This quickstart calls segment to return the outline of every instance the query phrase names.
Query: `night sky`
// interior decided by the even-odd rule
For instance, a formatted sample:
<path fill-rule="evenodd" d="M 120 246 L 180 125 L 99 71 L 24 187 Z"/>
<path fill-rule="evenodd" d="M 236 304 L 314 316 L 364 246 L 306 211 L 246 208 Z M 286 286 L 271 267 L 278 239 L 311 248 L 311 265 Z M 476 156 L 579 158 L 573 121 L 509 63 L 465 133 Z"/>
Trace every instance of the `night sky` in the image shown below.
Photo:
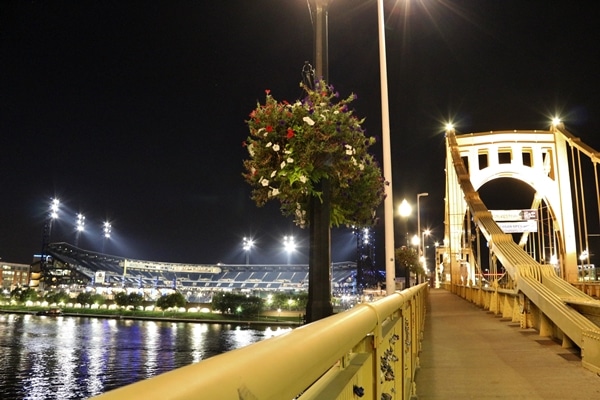
<path fill-rule="evenodd" d="M 250 199 L 250 187 L 242 180 L 242 160 L 248 155 L 241 144 L 249 134 L 244 120 L 269 88 L 276 99 L 294 101 L 303 95 L 299 87 L 302 65 L 313 58 L 313 34 L 307 0 L 134 1 L 2 1 L 0 5 L 0 259 L 9 262 L 29 263 L 41 251 L 43 227 L 50 199 L 57 196 L 63 204 L 59 220 L 53 224 L 51 241 L 75 242 L 75 213 L 86 215 L 86 231 L 79 238 L 79 247 L 132 258 L 189 263 L 245 263 L 241 244 L 243 236 L 254 236 L 258 246 L 251 252 L 250 262 L 285 263 L 281 245 L 282 235 L 294 235 L 301 246 L 291 262 L 307 263 L 308 232 L 295 227 L 291 219 L 281 216 L 277 202 L 258 209 Z M 386 0 L 386 29 L 395 205 L 405 197 L 415 205 L 417 193 L 428 192 L 430 196 L 421 198 L 421 221 L 439 241 L 443 237 L 444 147 L 443 124 L 450 118 L 460 133 L 510 129 L 548 129 L 550 118 L 558 112 L 571 132 L 596 149 L 600 148 L 599 48 L 597 42 L 598 9 L 595 2 L 579 1 L 569 3 L 545 0 Z M 355 112 L 366 119 L 367 134 L 380 140 L 372 151 L 381 162 L 381 120 L 376 0 L 332 0 L 329 12 L 329 80 L 343 97 L 356 92 Z M 354 238 L 348 228 L 333 229 L 333 261 L 355 260 Z M 114 225 L 111 240 L 103 243 L 100 225 L 107 219 Z M 378 259 L 384 256 L 382 226 L 377 227 Z M 397 244 L 404 224 L 396 218 Z M 415 216 L 407 224 L 415 232 Z"/>

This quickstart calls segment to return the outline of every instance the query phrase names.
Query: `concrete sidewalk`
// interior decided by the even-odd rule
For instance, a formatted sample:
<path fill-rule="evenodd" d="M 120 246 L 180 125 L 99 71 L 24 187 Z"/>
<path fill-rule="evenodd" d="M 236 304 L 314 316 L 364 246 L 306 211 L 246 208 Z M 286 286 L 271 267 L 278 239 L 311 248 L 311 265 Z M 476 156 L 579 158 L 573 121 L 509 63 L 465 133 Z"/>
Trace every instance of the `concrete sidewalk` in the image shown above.
<path fill-rule="evenodd" d="M 518 324 L 502 319 L 443 289 L 430 289 L 422 351 L 420 357 L 420 367 L 416 375 L 416 390 L 419 400 L 440 399 L 559 399 L 600 400 L 600 378 L 597 374 L 583 368 L 578 352 L 573 349 L 564 349 L 550 338 L 542 337 L 533 329 L 521 329 Z"/>

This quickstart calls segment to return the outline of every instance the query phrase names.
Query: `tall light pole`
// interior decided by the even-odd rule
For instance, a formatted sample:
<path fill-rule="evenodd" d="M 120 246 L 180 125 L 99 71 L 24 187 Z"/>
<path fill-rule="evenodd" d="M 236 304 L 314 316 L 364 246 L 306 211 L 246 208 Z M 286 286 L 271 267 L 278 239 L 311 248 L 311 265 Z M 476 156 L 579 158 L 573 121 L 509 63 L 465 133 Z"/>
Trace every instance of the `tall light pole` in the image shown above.
<path fill-rule="evenodd" d="M 395 290 L 395 264 L 394 229 L 393 195 L 392 178 L 391 153 L 388 96 L 387 68 L 385 38 L 385 26 L 383 0 L 378 0 L 378 24 L 380 76 L 381 96 L 382 124 L 383 175 L 387 183 L 385 187 L 384 208 L 384 228 L 385 250 L 386 292 L 387 295 L 393 294 Z"/>
<path fill-rule="evenodd" d="M 404 245 L 408 246 L 407 218 L 412 213 L 412 208 L 405 198 L 398 207 L 399 215 L 403 218 L 404 224 L 403 234 L 405 235 L 403 247 Z M 405 288 L 410 287 L 410 270 L 407 264 L 405 271 Z"/>
<path fill-rule="evenodd" d="M 423 269 L 425 276 L 427 276 L 426 257 L 426 253 L 425 236 L 429 236 L 431 232 L 429 229 L 425 229 L 422 233 L 422 237 L 421 244 L 423 251 L 422 258 L 420 259 L 423 267 Z"/>
<path fill-rule="evenodd" d="M 75 225 L 76 232 L 75 243 L 75 247 L 78 247 L 79 238 L 82 232 L 84 231 L 85 227 L 85 217 L 82 213 L 78 213 L 76 217 L 76 227 Z"/>
<path fill-rule="evenodd" d="M 60 201 L 54 197 L 50 202 L 49 211 L 44 224 L 42 243 L 42 249 L 40 259 L 40 270 L 44 276 L 46 270 L 46 266 L 47 248 L 50 241 L 51 237 L 52 228 L 54 220 L 58 219 L 59 215 L 60 207 Z"/>
<path fill-rule="evenodd" d="M 105 242 L 110 238 L 112 230 L 112 226 L 110 222 L 106 221 L 103 224 L 103 238 L 102 251 L 104 254 L 105 248 Z"/>
<path fill-rule="evenodd" d="M 420 197 L 428 196 L 428 193 L 420 193 L 418 194 L 417 195 L 417 230 L 419 237 L 421 234 L 420 213 Z M 419 253 L 419 257 L 421 257 L 422 251 L 422 243 L 420 243 L 418 251 Z"/>
<path fill-rule="evenodd" d="M 254 243 L 252 239 L 245 237 L 243 239 L 243 250 L 245 251 L 246 255 L 246 264 L 248 267 L 249 263 L 249 260 L 250 252 L 252 248 Z"/>
<path fill-rule="evenodd" d="M 330 225 L 331 191 L 329 179 L 322 178 L 316 186 L 316 190 L 322 193 L 321 199 L 313 195 L 310 200 L 309 229 L 310 242 L 309 249 L 309 280 L 308 300 L 306 312 L 306 322 L 313 322 L 333 314 L 333 306 L 331 302 L 331 232 Z M 322 79 L 329 84 L 328 67 L 328 7 L 330 0 L 309 0 L 308 5 L 315 8 L 310 10 L 313 24 L 314 38 L 314 53 L 315 73 L 316 79 Z"/>

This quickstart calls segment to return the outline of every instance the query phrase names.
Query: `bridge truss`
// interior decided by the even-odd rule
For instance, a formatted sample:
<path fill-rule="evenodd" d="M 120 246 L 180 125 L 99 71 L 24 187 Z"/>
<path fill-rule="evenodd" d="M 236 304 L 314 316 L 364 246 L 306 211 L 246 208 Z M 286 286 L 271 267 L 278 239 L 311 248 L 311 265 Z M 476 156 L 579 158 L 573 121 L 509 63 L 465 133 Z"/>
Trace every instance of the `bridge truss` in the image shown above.
<path fill-rule="evenodd" d="M 568 132 L 562 124 L 556 124 L 547 131 L 504 131 L 457 135 L 453 129 L 447 131 L 446 196 L 445 240 L 436 272 L 437 280 L 462 296 L 520 322 L 523 328 L 535 327 L 542 336 L 551 336 L 562 341 L 564 347 L 580 347 L 584 367 L 600 373 L 600 302 L 575 287 L 583 277 L 582 267 L 590 264 L 589 236 L 593 229 L 598 232 L 599 198 L 597 166 L 599 153 Z M 499 178 L 514 178 L 529 185 L 535 193 L 530 209 L 535 217 L 532 231 L 520 234 L 506 232 L 481 199 L 478 190 L 483 184 Z M 482 238 L 488 245 L 482 251 Z M 488 258 L 482 261 L 482 254 L 488 252 Z"/>

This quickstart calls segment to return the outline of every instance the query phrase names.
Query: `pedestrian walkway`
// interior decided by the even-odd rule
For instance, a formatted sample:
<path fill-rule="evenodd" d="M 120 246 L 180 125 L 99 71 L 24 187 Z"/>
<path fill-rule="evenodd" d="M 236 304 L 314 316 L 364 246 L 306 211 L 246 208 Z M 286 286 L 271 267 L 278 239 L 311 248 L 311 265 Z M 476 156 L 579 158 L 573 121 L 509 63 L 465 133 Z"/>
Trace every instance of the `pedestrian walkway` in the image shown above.
<path fill-rule="evenodd" d="M 443 289 L 430 289 L 422 350 L 420 357 L 420 367 L 416 375 L 416 392 L 419 400 L 440 399 L 559 399 L 600 400 L 600 376 L 582 367 L 579 352 L 573 349 L 563 349 L 560 344 L 546 337 L 541 337 L 534 329 L 521 329 L 519 324 L 498 317 Z"/>

